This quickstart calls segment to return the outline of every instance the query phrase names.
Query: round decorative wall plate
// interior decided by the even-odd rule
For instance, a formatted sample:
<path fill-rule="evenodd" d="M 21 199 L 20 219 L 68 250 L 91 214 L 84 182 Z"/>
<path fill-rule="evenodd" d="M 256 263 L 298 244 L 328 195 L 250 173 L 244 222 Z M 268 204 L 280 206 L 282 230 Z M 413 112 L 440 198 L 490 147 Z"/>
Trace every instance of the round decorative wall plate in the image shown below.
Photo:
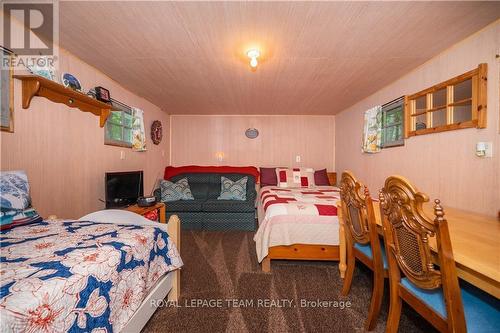
<path fill-rule="evenodd" d="M 63 73 L 61 76 L 61 81 L 64 86 L 80 92 L 83 92 L 83 89 L 81 84 L 79 80 L 73 75 L 69 73 Z"/>
<path fill-rule="evenodd" d="M 258 137 L 259 133 L 259 131 L 257 129 L 253 128 L 248 128 L 245 132 L 245 136 L 250 139 L 254 139 Z"/>
<path fill-rule="evenodd" d="M 151 126 L 151 138 L 154 144 L 158 145 L 161 142 L 162 138 L 162 125 L 160 121 L 158 120 L 154 120 Z"/>

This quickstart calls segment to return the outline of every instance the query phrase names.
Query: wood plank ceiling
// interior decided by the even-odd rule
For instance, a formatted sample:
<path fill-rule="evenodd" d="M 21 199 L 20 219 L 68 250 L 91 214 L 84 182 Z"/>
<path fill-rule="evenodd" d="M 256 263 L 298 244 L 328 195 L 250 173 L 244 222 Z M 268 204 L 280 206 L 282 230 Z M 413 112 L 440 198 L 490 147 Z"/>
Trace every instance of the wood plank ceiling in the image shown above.
<path fill-rule="evenodd" d="M 108 75 L 132 91 L 144 97 L 171 114 L 335 114 L 390 83 L 452 45 L 484 27 L 500 17 L 500 6 L 497 2 L 176 2 L 60 2 L 60 45 Z M 258 69 L 251 72 L 245 53 L 253 45 L 263 52 Z"/>

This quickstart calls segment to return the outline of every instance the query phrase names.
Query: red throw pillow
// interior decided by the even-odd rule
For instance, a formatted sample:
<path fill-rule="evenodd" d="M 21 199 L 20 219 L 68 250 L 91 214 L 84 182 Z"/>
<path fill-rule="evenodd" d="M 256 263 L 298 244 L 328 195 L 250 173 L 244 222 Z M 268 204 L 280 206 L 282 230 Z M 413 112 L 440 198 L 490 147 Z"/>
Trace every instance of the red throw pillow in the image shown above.
<path fill-rule="evenodd" d="M 166 166 L 164 173 L 164 179 L 169 180 L 173 177 L 180 174 L 191 173 L 230 173 L 247 174 L 253 176 L 256 180 L 259 176 L 259 173 L 256 167 L 251 166 L 247 167 L 218 166 L 197 166 L 191 165 L 189 166 L 176 167 L 170 166 Z"/>
<path fill-rule="evenodd" d="M 266 186 L 277 186 L 278 182 L 276 172 L 276 168 L 262 168 L 261 166 L 260 171 L 260 181 L 261 187 Z"/>
<path fill-rule="evenodd" d="M 321 169 L 323 170 L 318 170 L 314 172 L 314 177 L 315 185 L 318 186 L 330 186 L 330 185 L 326 169 Z"/>

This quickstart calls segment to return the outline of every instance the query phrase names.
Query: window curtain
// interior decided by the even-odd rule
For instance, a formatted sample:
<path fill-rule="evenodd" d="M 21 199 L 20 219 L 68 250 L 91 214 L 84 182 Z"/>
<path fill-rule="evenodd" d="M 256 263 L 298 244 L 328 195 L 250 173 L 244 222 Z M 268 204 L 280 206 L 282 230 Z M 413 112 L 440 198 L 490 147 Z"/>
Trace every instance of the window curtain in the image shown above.
<path fill-rule="evenodd" d="M 382 126 L 382 110 L 381 106 L 376 106 L 366 111 L 364 115 L 364 123 L 363 142 L 362 151 L 366 153 L 375 153 L 380 152 L 381 148 Z"/>
<path fill-rule="evenodd" d="M 144 121 L 144 114 L 143 110 L 137 108 L 133 108 L 134 121 L 132 131 L 132 149 L 135 151 L 146 151 L 146 139 Z"/>

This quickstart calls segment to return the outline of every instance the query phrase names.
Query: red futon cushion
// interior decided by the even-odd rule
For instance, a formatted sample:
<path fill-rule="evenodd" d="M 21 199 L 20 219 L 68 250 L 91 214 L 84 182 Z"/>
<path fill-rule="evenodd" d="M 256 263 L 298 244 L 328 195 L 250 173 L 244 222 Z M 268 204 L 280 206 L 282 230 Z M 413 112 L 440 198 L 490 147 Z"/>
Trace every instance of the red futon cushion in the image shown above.
<path fill-rule="evenodd" d="M 165 168 L 164 177 L 165 180 L 169 180 L 173 177 L 180 174 L 191 173 L 235 173 L 246 174 L 254 176 L 257 181 L 259 173 L 257 168 L 252 166 L 244 167 L 220 166 L 197 166 L 192 165 L 179 167 L 168 166 Z"/>

